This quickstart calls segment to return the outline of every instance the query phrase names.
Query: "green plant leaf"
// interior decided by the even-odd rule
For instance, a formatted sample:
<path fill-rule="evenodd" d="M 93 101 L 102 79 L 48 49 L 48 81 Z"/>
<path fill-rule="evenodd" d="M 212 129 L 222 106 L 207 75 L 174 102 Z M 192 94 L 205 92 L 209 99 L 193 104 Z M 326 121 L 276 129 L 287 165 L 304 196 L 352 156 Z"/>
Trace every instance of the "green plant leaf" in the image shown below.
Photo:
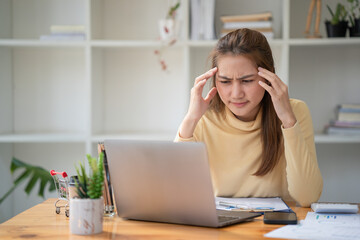
<path fill-rule="evenodd" d="M 330 5 L 326 5 L 330 13 L 332 18 L 336 17 L 335 16 L 332 10 L 329 6 Z"/>
<path fill-rule="evenodd" d="M 32 174 L 32 175 L 25 189 L 25 191 L 28 195 L 30 193 L 35 185 L 39 178 L 39 176 L 35 174 Z"/>
<path fill-rule="evenodd" d="M 80 162 L 78 167 L 75 165 L 76 170 L 78 178 L 78 181 L 75 181 L 76 190 L 79 197 L 80 198 L 89 198 L 88 193 L 87 184 L 88 186 L 88 178 L 84 167 L 82 163 Z M 80 170 L 79 168 L 80 166 Z"/>
<path fill-rule="evenodd" d="M 14 180 L 13 185 L 5 194 L 0 200 L 0 205 L 20 184 L 29 177 L 29 181 L 25 189 L 26 194 L 30 194 L 39 179 L 40 181 L 40 187 L 38 192 L 38 196 L 44 197 L 44 193 L 46 185 L 49 184 L 49 189 L 48 187 L 49 192 L 55 191 L 55 184 L 51 175 L 48 170 L 38 166 L 34 166 L 21 161 L 13 157 L 10 167 L 10 171 L 12 175 L 18 170 L 23 169 L 25 170 Z"/>
<path fill-rule="evenodd" d="M 94 158 L 89 154 L 86 155 L 90 169 L 90 173 L 87 177 L 85 170 L 84 165 L 80 163 L 78 168 L 76 165 L 76 171 L 78 175 L 78 179 L 79 183 L 76 183 L 77 193 L 78 191 L 79 198 L 89 198 L 93 199 L 100 198 L 103 192 L 102 190 L 104 181 L 104 177 L 103 164 L 104 154 L 101 152 L 98 159 Z"/>
<path fill-rule="evenodd" d="M 13 174 L 16 169 L 25 167 L 25 168 L 29 165 L 15 158 L 12 158 L 12 160 L 10 168 L 11 173 Z"/>
<path fill-rule="evenodd" d="M 173 18 L 176 11 L 180 6 L 180 1 L 178 1 L 174 6 L 170 7 L 169 11 L 168 12 L 167 18 Z"/>

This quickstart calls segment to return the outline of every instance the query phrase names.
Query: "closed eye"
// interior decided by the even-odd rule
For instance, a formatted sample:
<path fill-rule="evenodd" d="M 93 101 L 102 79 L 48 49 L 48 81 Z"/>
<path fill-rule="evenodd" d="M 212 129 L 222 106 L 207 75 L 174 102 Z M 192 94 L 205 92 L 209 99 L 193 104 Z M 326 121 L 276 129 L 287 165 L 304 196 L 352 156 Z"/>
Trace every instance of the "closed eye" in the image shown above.
<path fill-rule="evenodd" d="M 250 83 L 254 81 L 255 80 L 242 80 L 243 83 Z"/>
<path fill-rule="evenodd" d="M 231 82 L 228 80 L 220 80 L 220 83 L 225 84 L 227 84 Z"/>

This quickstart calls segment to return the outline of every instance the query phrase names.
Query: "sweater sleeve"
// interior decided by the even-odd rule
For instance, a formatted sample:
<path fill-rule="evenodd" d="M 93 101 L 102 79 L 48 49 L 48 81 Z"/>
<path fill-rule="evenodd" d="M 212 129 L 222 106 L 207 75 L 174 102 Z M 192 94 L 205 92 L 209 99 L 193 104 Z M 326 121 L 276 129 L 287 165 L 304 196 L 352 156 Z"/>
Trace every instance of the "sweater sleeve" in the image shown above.
<path fill-rule="evenodd" d="M 192 137 L 188 138 L 184 138 L 180 136 L 180 129 L 178 129 L 176 136 L 174 140 L 174 142 L 197 142 L 202 141 L 199 138 L 201 129 L 202 127 L 203 121 L 202 117 L 199 122 L 198 122 L 196 126 Z"/>
<path fill-rule="evenodd" d="M 305 103 L 301 101 L 297 101 L 293 104 L 293 110 L 297 120 L 296 124 L 292 128 L 282 129 L 284 140 L 287 179 L 289 192 L 293 199 L 297 201 L 302 207 L 308 207 L 312 202 L 316 202 L 320 198 L 323 186 L 323 182 L 320 170 L 318 164 L 316 154 L 312 121 L 309 109 Z"/>

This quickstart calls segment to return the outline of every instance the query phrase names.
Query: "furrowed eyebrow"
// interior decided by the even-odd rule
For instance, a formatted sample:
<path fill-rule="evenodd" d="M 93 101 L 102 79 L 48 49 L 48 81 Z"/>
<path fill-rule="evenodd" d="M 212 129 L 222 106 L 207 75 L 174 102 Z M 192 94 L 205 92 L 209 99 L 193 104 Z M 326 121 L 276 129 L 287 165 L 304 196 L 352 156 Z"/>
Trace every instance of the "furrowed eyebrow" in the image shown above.
<path fill-rule="evenodd" d="M 233 79 L 225 76 L 218 75 L 218 78 L 221 78 L 227 80 L 231 80 Z"/>
<path fill-rule="evenodd" d="M 255 76 L 255 74 L 247 74 L 249 75 L 245 75 L 241 77 L 236 79 L 237 80 L 241 80 L 251 77 Z M 231 80 L 234 78 L 225 77 L 227 76 L 218 75 L 218 78 L 221 78 L 227 80 Z"/>
<path fill-rule="evenodd" d="M 249 78 L 249 77 L 253 77 L 255 74 L 250 74 L 243 76 L 239 78 L 237 78 L 237 80 L 241 80 Z"/>

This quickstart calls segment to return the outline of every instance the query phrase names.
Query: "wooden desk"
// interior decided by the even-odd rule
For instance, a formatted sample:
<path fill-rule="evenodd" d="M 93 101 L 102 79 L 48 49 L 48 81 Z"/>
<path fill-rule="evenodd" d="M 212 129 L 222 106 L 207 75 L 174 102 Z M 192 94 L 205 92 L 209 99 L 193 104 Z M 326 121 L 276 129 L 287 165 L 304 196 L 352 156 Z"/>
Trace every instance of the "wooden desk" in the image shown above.
<path fill-rule="evenodd" d="M 101 234 L 86 236 L 71 235 L 69 231 L 69 219 L 65 217 L 63 209 L 59 215 L 55 213 L 54 203 L 56 199 L 49 199 L 35 206 L 14 217 L 0 225 L 0 239 L 82 239 L 86 238 L 103 239 L 198 239 L 205 239 L 209 240 L 218 239 L 265 239 L 264 234 L 282 226 L 283 225 L 268 225 L 263 223 L 262 216 L 255 219 L 251 222 L 243 223 L 222 228 L 216 229 L 203 227 L 199 227 L 171 224 L 149 222 L 124 220 L 118 217 L 104 218 L 104 228 Z M 311 209 L 296 207 L 294 203 L 289 203 L 289 205 L 297 214 L 299 220 L 304 219 L 307 213 Z"/>

